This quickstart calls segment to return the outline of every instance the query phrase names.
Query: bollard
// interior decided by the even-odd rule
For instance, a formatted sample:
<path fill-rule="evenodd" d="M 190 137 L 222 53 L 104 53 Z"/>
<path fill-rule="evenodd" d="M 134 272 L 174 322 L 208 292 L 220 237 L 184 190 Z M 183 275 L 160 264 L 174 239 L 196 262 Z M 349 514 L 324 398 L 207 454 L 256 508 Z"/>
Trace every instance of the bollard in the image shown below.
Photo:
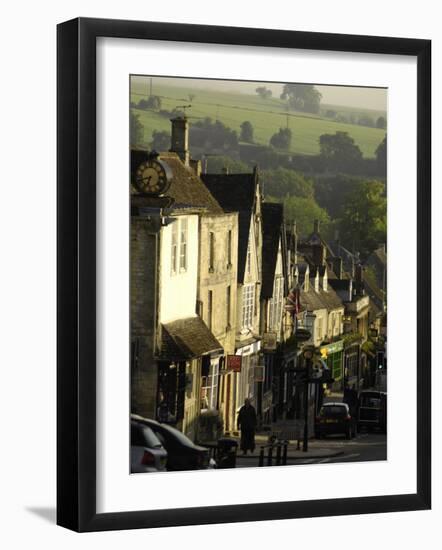
<path fill-rule="evenodd" d="M 287 464 L 287 457 L 288 445 L 288 441 L 286 440 L 285 439 L 283 449 L 283 453 L 282 464 L 285 465 Z"/>
<path fill-rule="evenodd" d="M 281 464 L 281 450 L 282 452 L 281 442 L 278 442 L 277 446 L 276 461 L 276 465 L 280 466 L 279 465 Z"/>
<path fill-rule="evenodd" d="M 271 444 L 269 447 L 267 461 L 267 466 L 272 466 L 272 461 L 273 447 Z"/>
<path fill-rule="evenodd" d="M 260 452 L 259 458 L 259 462 L 258 466 L 260 467 L 264 466 L 264 447 L 261 447 Z"/>

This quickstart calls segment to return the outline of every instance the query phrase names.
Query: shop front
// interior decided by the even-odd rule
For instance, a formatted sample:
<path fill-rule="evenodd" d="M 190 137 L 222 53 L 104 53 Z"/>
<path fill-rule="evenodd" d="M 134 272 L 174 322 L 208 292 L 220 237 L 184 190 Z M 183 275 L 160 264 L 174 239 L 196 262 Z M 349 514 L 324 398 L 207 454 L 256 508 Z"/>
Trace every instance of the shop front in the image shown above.
<path fill-rule="evenodd" d="M 344 349 L 343 340 L 334 342 L 321 347 L 320 348 L 321 357 L 326 363 L 330 371 L 333 380 L 332 387 L 333 390 L 338 390 L 343 389 L 344 379 Z"/>

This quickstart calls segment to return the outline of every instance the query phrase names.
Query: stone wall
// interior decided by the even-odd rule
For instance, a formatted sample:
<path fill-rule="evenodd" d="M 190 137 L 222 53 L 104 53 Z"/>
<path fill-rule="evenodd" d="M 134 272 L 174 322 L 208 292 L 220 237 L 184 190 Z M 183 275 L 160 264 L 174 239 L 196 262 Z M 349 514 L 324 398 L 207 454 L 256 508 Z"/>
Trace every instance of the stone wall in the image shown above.
<path fill-rule="evenodd" d="M 157 255 L 159 235 L 153 223 L 145 218 L 132 217 L 131 222 L 130 262 L 131 268 L 130 278 L 131 330 L 132 350 L 136 344 L 138 350 L 137 359 L 132 358 L 131 365 L 131 411 L 146 417 L 155 418 L 156 413 L 157 365 L 154 359 L 156 331 L 157 289 L 158 266 Z"/>

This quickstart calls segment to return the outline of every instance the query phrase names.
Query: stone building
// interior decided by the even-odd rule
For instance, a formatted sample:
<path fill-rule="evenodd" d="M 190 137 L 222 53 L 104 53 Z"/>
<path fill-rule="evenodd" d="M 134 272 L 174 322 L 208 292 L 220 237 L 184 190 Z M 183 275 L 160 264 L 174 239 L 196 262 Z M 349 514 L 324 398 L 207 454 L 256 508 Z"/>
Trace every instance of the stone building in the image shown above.
<path fill-rule="evenodd" d="M 283 212 L 283 205 L 278 203 L 262 203 L 263 232 L 261 304 L 261 332 L 263 336 L 262 349 L 264 356 L 264 365 L 263 380 L 257 383 L 257 410 L 264 423 L 270 423 L 275 416 L 274 406 L 280 401 L 280 397 L 287 394 L 289 385 L 287 364 L 291 363 L 283 344 L 292 335 L 293 325 L 290 314 L 285 310 L 285 302 L 289 288 L 289 261 Z M 284 397 L 282 401 L 287 402 Z"/>
<path fill-rule="evenodd" d="M 235 354 L 238 250 L 238 213 L 224 211 L 202 180 L 200 163 L 191 158 L 188 146 L 189 125 L 186 117 L 172 119 L 172 140 L 170 152 L 159 153 L 156 158 L 167 166 L 172 181 L 165 197 L 149 197 L 132 193 L 131 244 L 132 323 L 131 328 L 133 345 L 132 374 L 132 408 L 141 414 L 172 423 L 194 440 L 199 438 L 201 410 L 221 411 L 222 416 L 234 419 L 234 414 L 229 409 L 226 354 Z M 144 151 L 132 151 L 133 170 L 150 156 Z"/>
<path fill-rule="evenodd" d="M 197 312 L 198 302 L 199 261 L 201 248 L 200 221 L 203 216 L 224 216 L 223 210 L 204 185 L 192 166 L 182 139 L 186 136 L 186 126 L 182 119 L 173 122 L 172 150 L 156 157 L 167 166 L 172 180 L 166 197 L 151 197 L 135 193 L 131 194 L 131 309 L 132 369 L 132 410 L 142 415 L 172 423 L 192 438 L 196 439 L 201 406 L 201 392 L 203 365 L 209 355 L 223 354 L 223 345 L 218 341 Z M 135 150 L 132 153 L 132 182 L 136 168 L 150 157 L 147 152 Z"/>
<path fill-rule="evenodd" d="M 262 198 L 259 183 L 258 173 L 255 169 L 252 174 L 202 174 L 202 178 L 207 187 L 226 213 L 238 212 L 238 238 L 236 308 L 236 331 L 234 355 L 241 358 L 227 357 L 226 366 L 227 372 L 224 379 L 222 398 L 225 412 L 225 431 L 229 433 L 236 431 L 236 421 L 237 413 L 245 398 L 249 396 L 256 407 L 255 375 L 261 372 L 259 363 L 261 346 L 260 325 L 260 299 L 262 268 L 262 223 L 261 206 Z"/>

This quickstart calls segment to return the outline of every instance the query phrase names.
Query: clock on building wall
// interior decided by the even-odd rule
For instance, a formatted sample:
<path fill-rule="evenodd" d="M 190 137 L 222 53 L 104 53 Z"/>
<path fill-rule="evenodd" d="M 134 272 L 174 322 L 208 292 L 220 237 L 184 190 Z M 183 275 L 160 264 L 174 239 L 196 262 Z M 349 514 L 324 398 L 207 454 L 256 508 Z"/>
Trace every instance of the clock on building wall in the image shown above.
<path fill-rule="evenodd" d="M 150 158 L 139 165 L 135 174 L 135 186 L 139 192 L 148 195 L 159 196 L 167 192 L 171 184 L 172 174 L 170 167 L 163 161 L 156 158 Z"/>

